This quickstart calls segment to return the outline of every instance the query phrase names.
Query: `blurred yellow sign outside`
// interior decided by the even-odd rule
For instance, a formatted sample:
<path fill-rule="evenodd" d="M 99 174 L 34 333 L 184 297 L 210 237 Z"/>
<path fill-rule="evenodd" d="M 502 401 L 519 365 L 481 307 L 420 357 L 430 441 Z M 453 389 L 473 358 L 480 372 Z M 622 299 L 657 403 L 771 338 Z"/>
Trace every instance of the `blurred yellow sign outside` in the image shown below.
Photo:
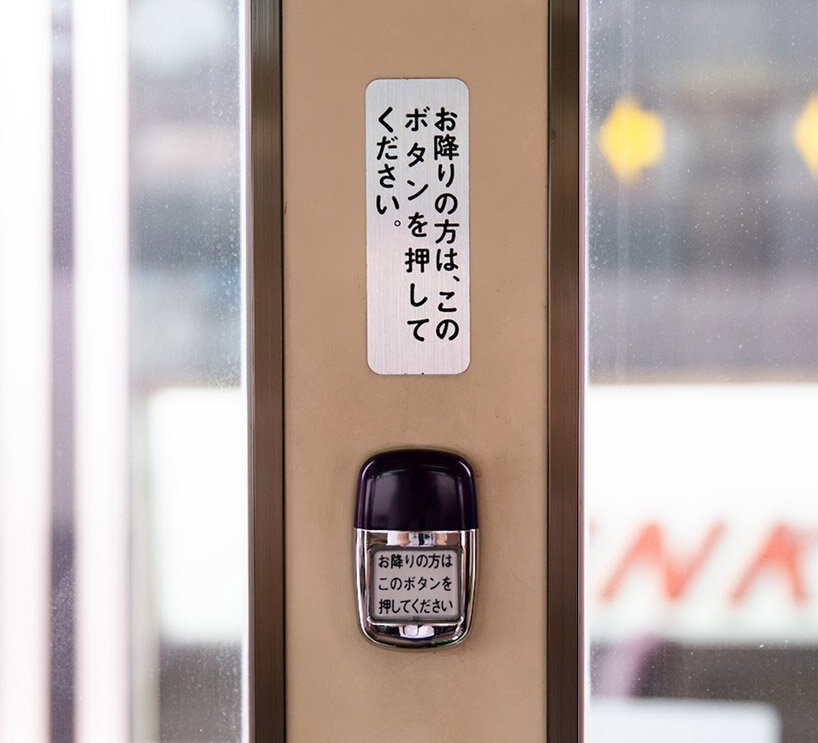
<path fill-rule="evenodd" d="M 814 94 L 806 103 L 793 128 L 793 140 L 797 150 L 814 176 L 818 177 L 818 94 Z"/>
<path fill-rule="evenodd" d="M 660 116 L 656 113 L 644 111 L 635 99 L 628 97 L 622 97 L 617 100 L 599 131 L 599 145 L 602 153 L 618 179 L 624 182 L 633 182 L 644 168 L 657 165 L 662 159 L 664 152 L 664 124 Z"/>

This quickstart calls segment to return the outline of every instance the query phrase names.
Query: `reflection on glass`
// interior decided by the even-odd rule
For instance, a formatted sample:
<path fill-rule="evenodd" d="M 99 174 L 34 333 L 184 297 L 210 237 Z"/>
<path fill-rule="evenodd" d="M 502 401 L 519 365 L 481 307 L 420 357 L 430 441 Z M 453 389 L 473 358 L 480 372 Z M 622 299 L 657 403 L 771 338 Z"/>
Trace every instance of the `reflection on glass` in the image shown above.
<path fill-rule="evenodd" d="M 247 628 L 248 624 L 246 408 L 241 170 L 241 0 L 33 0 L 0 8 L 0 100 L 13 102 L 0 117 L 0 740 L 42 743 L 48 740 L 117 743 L 128 741 L 247 741 Z"/>
<path fill-rule="evenodd" d="M 590 695 L 586 740 L 594 743 L 742 740 L 751 743 L 800 743 L 814 740 L 818 721 L 818 505 L 814 445 L 818 408 L 818 247 L 818 6 L 806 0 L 731 2 L 602 0 L 587 4 L 586 223 L 588 258 L 588 379 L 585 422 L 586 554 Z"/>
<path fill-rule="evenodd" d="M 130 8 L 130 167 L 131 249 L 130 300 L 133 553 L 132 631 L 135 738 L 174 741 L 233 741 L 241 739 L 244 725 L 243 686 L 247 615 L 246 407 L 243 377 L 239 23 L 238 0 L 137 0 Z"/>

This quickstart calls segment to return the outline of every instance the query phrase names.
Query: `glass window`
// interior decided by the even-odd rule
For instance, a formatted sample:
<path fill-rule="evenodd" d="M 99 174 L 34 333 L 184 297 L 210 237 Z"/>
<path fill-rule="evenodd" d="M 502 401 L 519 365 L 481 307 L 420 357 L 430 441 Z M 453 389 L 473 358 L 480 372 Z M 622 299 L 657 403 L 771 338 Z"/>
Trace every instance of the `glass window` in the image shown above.
<path fill-rule="evenodd" d="M 16 102 L 0 111 L 0 658 L 0 739 L 12 741 L 236 741 L 248 738 L 247 405 L 245 362 L 245 262 L 243 174 L 243 7 L 238 0 L 32 0 L 0 10 L 0 100 Z"/>
<path fill-rule="evenodd" d="M 746 743 L 799 743 L 814 740 L 818 722 L 818 506 L 814 445 L 818 406 L 818 80 L 818 7 L 807 0 L 600 1 L 586 4 L 586 189 L 588 374 L 585 415 L 586 560 L 590 693 L 587 741 L 602 742 L 741 740 Z"/>

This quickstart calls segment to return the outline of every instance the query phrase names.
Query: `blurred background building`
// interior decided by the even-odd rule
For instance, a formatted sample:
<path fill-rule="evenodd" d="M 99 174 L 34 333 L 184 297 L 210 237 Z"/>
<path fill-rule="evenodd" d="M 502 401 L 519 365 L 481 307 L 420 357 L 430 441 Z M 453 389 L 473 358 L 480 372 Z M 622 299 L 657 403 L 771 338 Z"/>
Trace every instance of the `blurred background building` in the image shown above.
<path fill-rule="evenodd" d="M 807 2 L 648 2 L 605 0 L 587 5 L 587 117 L 588 385 L 586 406 L 587 594 L 589 622 L 592 740 L 650 740 L 641 733 L 664 714 L 664 740 L 745 740 L 799 742 L 813 740 L 817 729 L 818 523 L 814 446 L 818 407 L 818 173 L 813 153 L 818 142 L 816 8 Z M 684 722 L 702 718 L 713 722 L 693 729 Z"/>

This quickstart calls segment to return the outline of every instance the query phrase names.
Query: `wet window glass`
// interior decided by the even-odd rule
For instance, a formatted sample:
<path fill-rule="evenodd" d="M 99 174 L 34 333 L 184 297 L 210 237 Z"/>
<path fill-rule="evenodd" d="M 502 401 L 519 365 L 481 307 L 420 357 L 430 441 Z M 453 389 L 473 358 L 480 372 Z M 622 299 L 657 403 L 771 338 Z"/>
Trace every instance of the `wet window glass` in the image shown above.
<path fill-rule="evenodd" d="M 0 8 L 0 100 L 16 102 L 0 111 L 0 658 L 0 741 L 119 743 L 131 740 L 220 742 L 247 740 L 247 491 L 242 126 L 243 9 L 237 0 L 33 0 Z"/>
<path fill-rule="evenodd" d="M 806 0 L 654 0 L 600 0 L 586 4 L 586 99 L 587 379 L 585 428 L 586 552 L 590 701 L 586 740 L 595 743 L 741 740 L 745 743 L 808 743 L 818 728 L 818 507 L 818 476 L 814 454 L 818 399 L 818 6 Z"/>

